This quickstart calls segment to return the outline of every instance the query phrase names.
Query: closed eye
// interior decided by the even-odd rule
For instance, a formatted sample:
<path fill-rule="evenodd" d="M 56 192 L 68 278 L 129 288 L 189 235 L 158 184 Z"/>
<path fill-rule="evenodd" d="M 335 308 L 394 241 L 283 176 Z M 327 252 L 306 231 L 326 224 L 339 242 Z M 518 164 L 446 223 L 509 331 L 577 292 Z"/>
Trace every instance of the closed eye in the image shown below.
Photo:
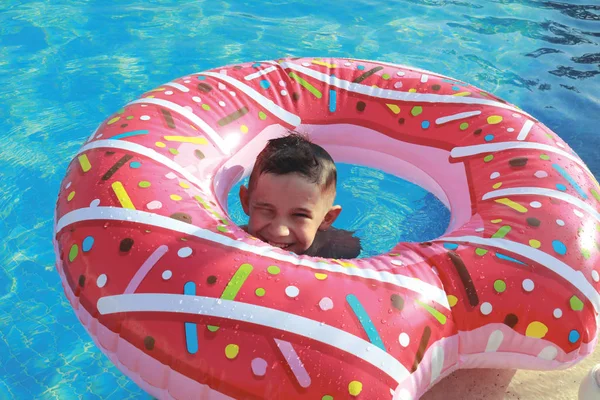
<path fill-rule="evenodd" d="M 309 218 L 307 219 L 311 218 L 310 215 L 303 213 L 294 213 L 293 215 L 297 217 L 304 218 Z"/>

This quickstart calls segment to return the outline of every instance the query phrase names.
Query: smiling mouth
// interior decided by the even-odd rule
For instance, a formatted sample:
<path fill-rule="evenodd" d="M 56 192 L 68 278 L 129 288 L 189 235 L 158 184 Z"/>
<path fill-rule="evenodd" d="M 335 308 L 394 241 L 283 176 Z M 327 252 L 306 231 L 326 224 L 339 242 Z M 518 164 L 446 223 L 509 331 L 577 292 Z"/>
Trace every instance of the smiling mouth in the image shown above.
<path fill-rule="evenodd" d="M 269 241 L 267 241 L 268 244 L 274 247 L 281 248 L 281 249 L 285 249 L 289 248 L 292 244 L 293 243 L 280 243 Z"/>

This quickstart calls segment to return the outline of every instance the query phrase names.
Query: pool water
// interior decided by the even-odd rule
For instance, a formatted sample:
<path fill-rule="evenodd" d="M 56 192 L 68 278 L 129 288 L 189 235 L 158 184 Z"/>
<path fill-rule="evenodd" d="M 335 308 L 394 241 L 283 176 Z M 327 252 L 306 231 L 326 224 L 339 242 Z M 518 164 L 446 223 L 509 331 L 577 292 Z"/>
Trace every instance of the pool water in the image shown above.
<path fill-rule="evenodd" d="M 428 191 L 412 183 L 379 170 L 357 165 L 337 163 L 338 181 L 335 205 L 342 205 L 342 212 L 332 226 L 351 231 L 361 240 L 361 251 L 359 258 L 371 257 L 391 250 L 400 241 L 418 242 L 427 241 L 441 236 L 447 228 L 450 220 L 450 211 L 444 204 Z M 248 224 L 248 217 L 243 211 L 238 194 L 240 185 L 248 185 L 248 177 L 232 187 L 228 197 L 228 211 L 231 219 L 238 225 Z"/>
<path fill-rule="evenodd" d="M 0 399 L 140 399 L 149 398 L 97 349 L 73 313 L 63 293 L 51 249 L 52 217 L 56 195 L 70 159 L 88 136 L 105 117 L 149 89 L 182 75 L 227 64 L 292 56 L 323 56 L 364 58 L 413 65 L 467 81 L 522 107 L 564 138 L 588 165 L 596 177 L 600 177 L 600 134 L 596 133 L 600 108 L 600 8 L 595 1 L 489 0 L 356 0 L 329 4 L 322 1 L 227 1 L 167 0 L 108 2 L 101 0 L 53 0 L 33 1 L 3 0 L 0 4 L 0 222 L 2 245 L 0 268 Z M 398 203 L 427 201 L 427 195 L 403 198 L 389 193 L 402 193 L 402 188 L 392 189 L 386 196 L 369 194 L 370 185 L 383 182 L 372 170 L 362 174 L 359 168 L 340 184 L 362 202 L 370 201 L 374 214 L 356 212 L 352 205 L 347 205 L 338 224 L 361 232 L 380 229 Z M 407 214 L 389 226 L 406 229 L 404 220 L 415 220 Z"/>

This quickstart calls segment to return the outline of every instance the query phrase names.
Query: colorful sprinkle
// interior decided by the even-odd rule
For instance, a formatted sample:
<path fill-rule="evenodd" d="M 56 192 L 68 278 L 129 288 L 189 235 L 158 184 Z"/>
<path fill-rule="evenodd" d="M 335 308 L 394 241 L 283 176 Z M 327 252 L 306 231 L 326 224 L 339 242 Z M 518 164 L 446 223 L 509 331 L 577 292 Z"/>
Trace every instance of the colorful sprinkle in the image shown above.
<path fill-rule="evenodd" d="M 371 319 L 366 311 L 358 299 L 354 294 L 350 294 L 346 296 L 346 299 L 351 308 L 368 337 L 371 343 L 385 351 L 387 351 L 380 336 Z"/>
<path fill-rule="evenodd" d="M 574 344 L 575 343 L 580 340 L 580 335 L 578 331 L 576 330 L 571 330 L 568 338 L 570 343 Z"/>
<path fill-rule="evenodd" d="M 322 273 L 315 273 L 315 275 L 316 279 L 320 280 L 324 280 L 328 278 L 326 277 L 329 275 Z"/>
<path fill-rule="evenodd" d="M 534 173 L 534 175 L 535 177 L 540 178 L 544 178 L 548 177 L 548 173 L 545 171 L 539 170 Z"/>
<path fill-rule="evenodd" d="M 351 381 L 348 386 L 348 390 L 351 396 L 357 396 L 361 393 L 363 386 L 361 382 L 359 381 Z"/>
<path fill-rule="evenodd" d="M 421 125 L 422 129 L 428 129 L 430 125 L 430 122 L 426 120 L 422 121 Z"/>
<path fill-rule="evenodd" d="M 228 344 L 225 348 L 225 354 L 227 358 L 231 360 L 236 358 L 239 353 L 239 346 L 235 344 Z"/>
<path fill-rule="evenodd" d="M 83 240 L 82 247 L 83 252 L 89 252 L 93 246 L 94 242 L 94 238 L 92 236 L 88 236 Z"/>
<path fill-rule="evenodd" d="M 198 350 L 198 341 L 197 324 L 195 323 L 185 322 L 184 325 L 185 330 L 186 348 L 189 354 L 196 354 Z M 185 283 L 184 288 L 184 295 L 196 296 L 196 284 L 191 281 Z"/>
<path fill-rule="evenodd" d="M 434 308 L 418 300 L 415 300 L 415 303 L 422 307 L 427 311 L 439 322 L 443 325 L 447 322 L 447 317 L 443 314 Z"/>
<path fill-rule="evenodd" d="M 151 183 L 147 181 L 140 181 L 138 184 L 139 187 L 142 188 L 147 188 L 151 186 Z"/>
<path fill-rule="evenodd" d="M 171 270 L 164 270 L 161 276 L 163 280 L 169 280 L 172 276 L 173 275 Z"/>
<path fill-rule="evenodd" d="M 173 194 L 169 196 L 171 197 L 170 198 L 174 201 L 178 201 L 182 200 L 182 197 L 178 195 Z"/>
<path fill-rule="evenodd" d="M 530 239 L 529 241 L 529 245 L 534 248 L 537 249 L 541 247 L 541 242 L 537 240 L 533 239 Z"/>
<path fill-rule="evenodd" d="M 130 168 L 135 169 L 137 169 L 141 167 L 141 163 L 136 161 L 129 163 Z"/>
<path fill-rule="evenodd" d="M 114 136 L 109 139 L 115 140 L 122 139 L 135 136 L 144 135 L 146 135 L 150 132 L 147 130 L 134 130 L 136 131 L 131 131 L 122 133 Z"/>
<path fill-rule="evenodd" d="M 548 155 L 544 154 L 542 154 L 541 156 L 540 154 L 540 159 L 547 161 L 551 159 L 550 158 Z"/>
<path fill-rule="evenodd" d="M 292 79 L 296 80 L 300 85 L 306 89 L 317 98 L 319 99 L 322 97 L 322 93 L 312 85 L 302 78 L 293 72 L 290 72 L 289 75 Z"/>
<path fill-rule="evenodd" d="M 105 274 L 101 274 L 97 279 L 96 281 L 97 287 L 102 288 L 106 285 L 107 281 L 107 275 Z"/>
<path fill-rule="evenodd" d="M 192 253 L 192 249 L 189 247 L 184 247 L 180 249 L 179 249 L 177 253 L 179 257 L 184 258 L 185 258 L 189 257 Z"/>
<path fill-rule="evenodd" d="M 394 104 L 386 104 L 386 105 L 395 115 L 399 114 L 401 110 L 399 106 Z"/>
<path fill-rule="evenodd" d="M 529 324 L 526 330 L 526 336 L 536 338 L 544 338 L 548 331 L 548 327 L 544 324 L 538 321 L 534 321 Z"/>
<path fill-rule="evenodd" d="M 488 315 L 492 313 L 493 308 L 490 302 L 485 302 L 481 304 L 480 309 L 480 310 L 483 315 Z"/>
<path fill-rule="evenodd" d="M 464 122 L 459 125 L 459 129 L 463 131 L 467 129 L 468 129 L 469 125 L 468 123 Z"/>
<path fill-rule="evenodd" d="M 484 139 L 484 140 L 488 142 L 493 140 L 494 139 L 494 135 L 490 134 L 489 134 L 485 136 Z"/>
<path fill-rule="evenodd" d="M 264 359 L 260 358 L 256 358 L 251 361 L 251 368 L 254 375 L 259 376 L 264 376 L 266 373 L 267 368 L 268 364 L 267 363 Z"/>
<path fill-rule="evenodd" d="M 120 181 L 116 181 L 111 184 L 111 186 L 120 203 L 123 208 L 136 210 L 128 194 Z"/>
<path fill-rule="evenodd" d="M 572 186 L 583 199 L 587 199 L 588 197 L 587 195 L 579 185 L 568 172 L 559 165 L 557 164 L 552 164 L 552 167 Z"/>
<path fill-rule="evenodd" d="M 454 250 L 458 248 L 459 247 L 458 244 L 452 243 L 445 243 L 444 242 L 443 247 L 449 250 Z"/>
<path fill-rule="evenodd" d="M 411 115 L 416 116 L 420 115 L 421 114 L 423 110 L 421 106 L 414 106 L 411 110 Z"/>
<path fill-rule="evenodd" d="M 552 243 L 553 248 L 555 252 L 561 255 L 565 255 L 567 251 L 565 244 L 558 240 L 554 240 Z"/>
<path fill-rule="evenodd" d="M 501 116 L 493 115 L 491 117 L 490 115 L 487 119 L 488 124 L 492 125 L 500 123 L 503 119 Z"/>
<path fill-rule="evenodd" d="M 263 297 L 266 293 L 265 289 L 263 288 L 257 288 L 255 291 L 256 296 L 261 297 Z"/>
<path fill-rule="evenodd" d="M 499 198 L 501 199 L 496 199 L 495 202 L 505 205 L 516 211 L 521 213 L 525 213 L 528 211 L 525 207 L 518 203 L 514 202 L 514 201 L 507 198 Z"/>
<path fill-rule="evenodd" d="M 502 292 L 506 291 L 507 286 L 505 282 L 502 280 L 496 280 L 493 285 L 495 290 L 499 293 L 504 293 Z"/>
<path fill-rule="evenodd" d="M 582 311 L 584 307 L 584 303 L 575 295 L 573 295 L 570 299 L 569 304 L 570 302 L 570 306 L 573 311 Z"/>
<path fill-rule="evenodd" d="M 562 317 L 563 313 L 561 309 L 557 308 L 553 311 L 553 316 L 558 319 Z"/>
<path fill-rule="evenodd" d="M 484 162 L 487 162 L 485 163 L 492 161 L 494 157 L 493 155 L 486 155 L 484 158 Z"/>
<path fill-rule="evenodd" d="M 85 173 L 91 169 L 91 165 L 89 160 L 86 154 L 84 154 L 79 156 L 78 155 L 78 159 L 83 172 Z"/>
<path fill-rule="evenodd" d="M 77 244 L 73 244 L 70 249 L 69 254 L 69 261 L 72 262 L 74 261 L 78 254 L 78 249 L 79 251 Z"/>
<path fill-rule="evenodd" d="M 530 204 L 531 207 L 534 208 L 541 208 L 542 206 L 542 204 L 538 201 L 532 201 Z"/>
<path fill-rule="evenodd" d="M 152 210 L 159 209 L 162 207 L 162 203 L 159 201 L 155 200 L 150 202 L 146 205 L 147 209 Z"/>
<path fill-rule="evenodd" d="M 280 268 L 277 266 L 272 266 L 274 265 L 267 267 L 267 272 L 272 275 L 276 275 L 280 273 Z"/>
<path fill-rule="evenodd" d="M 458 302 L 458 298 L 456 296 L 452 295 L 448 295 L 447 297 L 450 307 L 454 307 Z"/>
<path fill-rule="evenodd" d="M 75 191 L 71 191 L 67 197 L 67 201 L 71 201 L 74 197 L 75 195 Z"/>

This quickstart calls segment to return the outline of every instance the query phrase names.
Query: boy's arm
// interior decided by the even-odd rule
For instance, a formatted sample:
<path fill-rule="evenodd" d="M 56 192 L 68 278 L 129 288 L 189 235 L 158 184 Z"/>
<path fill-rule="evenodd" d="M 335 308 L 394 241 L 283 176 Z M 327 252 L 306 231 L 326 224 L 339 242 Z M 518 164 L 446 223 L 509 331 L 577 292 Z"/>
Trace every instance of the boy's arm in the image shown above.
<path fill-rule="evenodd" d="M 303 254 L 311 256 L 327 258 L 334 258 L 349 259 L 356 258 L 360 254 L 361 248 L 360 239 L 353 236 L 353 232 L 352 232 L 331 227 L 325 231 L 319 231 L 316 236 L 311 247 Z"/>

